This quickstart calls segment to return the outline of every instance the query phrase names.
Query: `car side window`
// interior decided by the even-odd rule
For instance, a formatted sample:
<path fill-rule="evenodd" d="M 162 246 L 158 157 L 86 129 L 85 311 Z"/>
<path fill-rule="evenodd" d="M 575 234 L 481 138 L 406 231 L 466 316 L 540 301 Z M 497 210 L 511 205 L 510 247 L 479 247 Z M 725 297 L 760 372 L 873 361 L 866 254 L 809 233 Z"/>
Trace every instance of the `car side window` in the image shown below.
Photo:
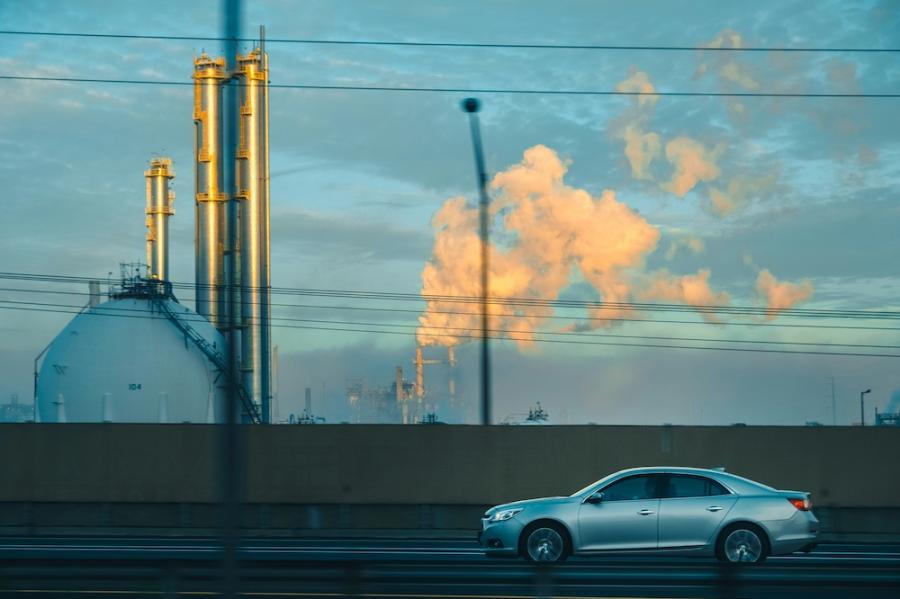
<path fill-rule="evenodd" d="M 603 489 L 603 501 L 615 501 L 648 499 L 656 497 L 657 477 L 652 475 L 637 475 L 620 480 L 613 483 Z"/>
<path fill-rule="evenodd" d="M 711 479 L 705 477 L 690 475 L 670 475 L 663 494 L 664 498 L 673 498 L 696 497 L 726 495 L 730 493 L 719 483 Z"/>

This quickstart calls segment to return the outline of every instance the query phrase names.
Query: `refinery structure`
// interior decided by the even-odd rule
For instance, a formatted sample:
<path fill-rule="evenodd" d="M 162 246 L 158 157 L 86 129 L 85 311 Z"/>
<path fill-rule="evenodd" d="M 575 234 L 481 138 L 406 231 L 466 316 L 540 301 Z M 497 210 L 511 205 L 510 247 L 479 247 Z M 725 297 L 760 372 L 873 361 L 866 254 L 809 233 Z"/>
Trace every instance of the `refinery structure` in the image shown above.
<path fill-rule="evenodd" d="M 153 158 L 146 172 L 146 265 L 123 265 L 119 281 L 110 287 L 105 302 L 96 283 L 91 285 L 91 299 L 35 360 L 35 421 L 53 422 L 225 422 L 226 374 L 230 368 L 237 374 L 242 422 L 272 422 L 273 395 L 271 322 L 269 298 L 270 280 L 268 97 L 268 58 L 262 42 L 250 52 L 236 57 L 231 71 L 224 57 L 211 58 L 204 53 L 194 60 L 195 274 L 195 312 L 178 302 L 169 273 L 169 220 L 174 214 L 174 195 L 169 186 L 176 173 L 170 158 Z M 225 180 L 227 155 L 234 155 L 235 188 L 228 190 Z M 238 98 L 233 114 L 226 109 L 224 94 L 227 85 L 234 85 Z M 225 125 L 233 125 L 236 139 L 226 140 Z M 228 355 L 235 355 L 235 364 L 229 364 Z"/>

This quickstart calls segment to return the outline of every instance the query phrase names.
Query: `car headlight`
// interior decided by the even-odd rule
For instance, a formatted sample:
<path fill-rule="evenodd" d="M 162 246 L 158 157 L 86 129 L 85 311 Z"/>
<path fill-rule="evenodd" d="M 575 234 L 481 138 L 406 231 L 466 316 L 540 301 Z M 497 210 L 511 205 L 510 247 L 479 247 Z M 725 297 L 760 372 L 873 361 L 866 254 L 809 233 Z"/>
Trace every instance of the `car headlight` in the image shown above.
<path fill-rule="evenodd" d="M 515 509 L 511 509 L 503 510 L 496 512 L 489 518 L 489 522 L 498 522 L 505 521 L 510 519 L 520 512 L 521 512 L 523 508 L 519 508 Z"/>

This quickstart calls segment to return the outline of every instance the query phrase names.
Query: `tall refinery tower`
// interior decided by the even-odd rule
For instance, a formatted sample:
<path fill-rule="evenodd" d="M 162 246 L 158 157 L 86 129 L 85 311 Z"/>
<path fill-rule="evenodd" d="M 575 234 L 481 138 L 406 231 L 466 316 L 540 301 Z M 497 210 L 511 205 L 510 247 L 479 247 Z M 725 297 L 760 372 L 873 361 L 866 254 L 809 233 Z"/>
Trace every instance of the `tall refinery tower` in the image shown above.
<path fill-rule="evenodd" d="M 155 158 L 151 160 L 149 169 L 145 171 L 147 204 L 146 209 L 148 278 L 163 281 L 169 281 L 169 256 L 168 249 L 169 217 L 174 214 L 174 192 L 169 189 L 169 181 L 175 177 L 172 167 L 172 162 L 170 158 Z"/>
<path fill-rule="evenodd" d="M 258 407 L 263 424 L 271 421 L 271 327 L 269 295 L 270 284 L 269 166 L 268 113 L 268 58 L 262 42 L 247 54 L 235 57 L 237 66 L 233 74 L 226 71 L 224 58 L 211 59 L 205 54 L 194 60 L 194 100 L 196 188 L 196 270 L 197 310 L 227 336 L 230 321 L 236 321 L 238 344 L 234 349 L 239 356 L 240 380 L 247 394 Z M 223 147 L 222 127 L 223 119 L 234 119 L 237 125 L 235 177 L 236 189 L 223 191 Z M 222 114 L 222 89 L 230 78 L 237 83 L 239 97 L 238 114 Z M 226 261 L 234 259 L 236 281 L 225 281 Z M 226 238 L 230 218 L 236 218 L 237 239 L 232 242 Z M 227 210 L 227 202 L 232 199 L 239 203 L 238 210 Z M 225 287 L 229 283 L 240 292 L 229 296 Z"/>
<path fill-rule="evenodd" d="M 204 53 L 194 61 L 194 108 L 193 115 L 195 126 L 195 256 L 196 310 L 225 335 L 227 327 L 225 316 L 224 268 L 225 219 L 227 198 L 223 190 L 223 163 L 222 104 L 223 86 L 227 79 L 224 58 L 211 59 Z"/>

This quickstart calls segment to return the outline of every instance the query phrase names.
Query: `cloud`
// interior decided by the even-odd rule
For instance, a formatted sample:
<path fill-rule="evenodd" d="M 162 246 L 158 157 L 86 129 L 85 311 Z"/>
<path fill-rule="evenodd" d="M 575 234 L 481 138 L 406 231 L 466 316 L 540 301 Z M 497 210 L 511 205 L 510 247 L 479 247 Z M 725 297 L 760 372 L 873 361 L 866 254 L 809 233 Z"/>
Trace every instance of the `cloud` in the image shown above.
<path fill-rule="evenodd" d="M 652 132 L 645 132 L 647 122 L 651 116 L 653 107 L 658 100 L 659 96 L 633 96 L 631 102 L 632 108 L 610 126 L 616 137 L 625 141 L 624 153 L 629 162 L 634 179 L 654 179 L 649 169 L 652 162 L 660 153 L 662 143 L 659 134 Z M 617 91 L 652 93 L 655 89 L 646 73 L 632 67 L 630 76 L 615 86 Z"/>
<path fill-rule="evenodd" d="M 705 249 L 705 244 L 700 238 L 694 237 L 686 237 L 672 240 L 667 251 L 664 258 L 668 261 L 672 261 L 675 257 L 680 249 L 685 249 L 690 251 L 695 254 L 702 253 Z"/>
<path fill-rule="evenodd" d="M 724 292 L 713 291 L 709 284 L 710 270 L 703 269 L 694 274 L 679 276 L 673 275 L 666 270 L 657 271 L 651 274 L 644 283 L 644 287 L 639 294 L 640 298 L 646 300 L 662 300 L 681 303 L 700 308 L 711 306 L 724 306 L 730 304 L 730 296 Z M 707 321 L 718 321 L 714 313 L 700 310 L 702 314 Z"/>
<path fill-rule="evenodd" d="M 709 185 L 708 190 L 711 211 L 720 216 L 726 216 L 745 206 L 750 201 L 773 189 L 777 180 L 777 173 L 771 172 L 767 174 L 754 177 L 742 175 L 734 176 L 724 188 Z"/>
<path fill-rule="evenodd" d="M 615 91 L 633 93 L 652 94 L 657 91 L 650 81 L 647 73 L 632 68 L 631 75 L 623 81 L 617 84 Z M 659 100 L 659 96 L 653 95 L 642 95 L 640 96 L 635 96 L 636 102 L 639 106 L 643 106 L 652 107 Z"/>
<path fill-rule="evenodd" d="M 811 281 L 805 280 L 795 283 L 784 281 L 780 281 L 767 269 L 761 269 L 756 280 L 756 292 L 765 301 L 768 312 L 765 319 L 772 320 L 782 311 L 791 308 L 797 304 L 810 298 L 814 291 Z"/>
<path fill-rule="evenodd" d="M 724 87 L 732 84 L 749 91 L 756 91 L 760 89 L 759 79 L 753 74 L 748 66 L 735 60 L 736 52 L 705 52 L 700 54 L 705 58 L 699 65 L 695 73 L 695 78 L 699 78 L 713 72 Z M 724 29 L 708 42 L 699 46 L 703 48 L 740 48 L 747 47 L 741 34 L 731 29 Z"/>
<path fill-rule="evenodd" d="M 623 137 L 626 143 L 624 151 L 632 170 L 633 177 L 637 179 L 653 179 L 648 170 L 651 163 L 659 154 L 661 147 L 661 140 L 659 135 L 653 132 L 643 133 L 637 125 L 628 125 L 625 129 Z"/>
<path fill-rule="evenodd" d="M 663 189 L 672 193 L 679 197 L 683 197 L 700 182 L 708 182 L 717 179 L 720 174 L 720 169 L 717 163 L 718 159 L 724 151 L 724 145 L 721 144 L 710 150 L 700 142 L 691 138 L 682 136 L 674 139 L 666 145 L 666 158 L 675 167 L 675 171 L 668 182 L 661 184 Z"/>

